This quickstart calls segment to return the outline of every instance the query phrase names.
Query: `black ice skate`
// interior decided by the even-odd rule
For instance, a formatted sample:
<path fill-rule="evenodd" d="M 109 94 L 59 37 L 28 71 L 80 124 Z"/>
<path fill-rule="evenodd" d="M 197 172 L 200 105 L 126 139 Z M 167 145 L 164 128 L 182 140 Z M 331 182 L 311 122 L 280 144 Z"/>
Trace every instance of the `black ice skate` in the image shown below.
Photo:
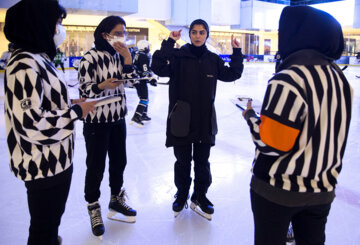
<path fill-rule="evenodd" d="M 173 203 L 172 207 L 174 212 L 174 217 L 176 218 L 183 209 L 185 207 L 186 210 L 188 207 L 187 199 L 189 199 L 189 197 L 187 193 L 178 194 L 180 193 L 178 191 L 174 196 L 176 199 Z"/>
<path fill-rule="evenodd" d="M 132 118 L 130 124 L 140 128 L 142 128 L 144 124 L 141 119 L 140 115 L 135 113 L 135 114 Z"/>
<path fill-rule="evenodd" d="M 126 195 L 125 189 L 122 189 L 119 194 L 120 195 L 111 195 L 111 199 L 109 205 L 109 212 L 107 216 L 108 218 L 113 220 L 120 221 L 128 223 L 135 223 L 136 219 L 135 220 L 136 213 L 137 215 L 136 211 L 126 204 L 126 200 L 125 197 L 127 197 L 127 193 Z"/>
<path fill-rule="evenodd" d="M 197 213 L 203 217 L 210 221 L 212 219 L 212 215 L 214 212 L 213 204 L 206 198 L 205 194 L 198 195 L 194 193 L 193 194 L 191 197 L 191 203 L 190 208 Z"/>
<path fill-rule="evenodd" d="M 100 206 L 98 202 L 93 202 L 95 203 L 88 204 L 88 211 L 90 218 L 92 231 L 94 235 L 100 238 L 101 241 L 102 239 L 102 235 L 104 234 L 105 230 L 101 214 L 101 210 Z"/>
<path fill-rule="evenodd" d="M 146 114 L 142 114 L 141 119 L 140 117 L 141 121 L 149 121 L 152 119 Z"/>
<path fill-rule="evenodd" d="M 292 224 L 290 223 L 287 234 L 286 243 L 288 245 L 295 245 L 294 233 L 293 231 Z"/>

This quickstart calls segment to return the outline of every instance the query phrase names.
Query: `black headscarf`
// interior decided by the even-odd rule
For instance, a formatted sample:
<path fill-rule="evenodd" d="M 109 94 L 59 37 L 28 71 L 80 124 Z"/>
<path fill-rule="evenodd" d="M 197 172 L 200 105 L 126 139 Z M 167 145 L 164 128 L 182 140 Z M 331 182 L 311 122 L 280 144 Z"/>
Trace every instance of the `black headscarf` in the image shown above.
<path fill-rule="evenodd" d="M 194 25 L 203 25 L 205 29 L 207 32 L 207 38 L 208 38 L 210 33 L 209 32 L 209 27 L 206 21 L 201 19 L 197 19 L 193 21 L 190 25 L 189 32 L 189 36 L 191 35 L 191 31 L 194 27 Z"/>
<path fill-rule="evenodd" d="M 6 14 L 4 32 L 6 37 L 10 42 L 14 43 L 15 49 L 20 48 L 33 53 L 46 53 L 52 61 L 56 53 L 56 49 L 53 38 L 55 34 L 57 22 L 59 18 L 66 18 L 66 10 L 55 0 L 23 0 L 8 9 Z"/>
<path fill-rule="evenodd" d="M 291 54 L 297 51 L 307 49 L 316 50 L 330 59 L 335 60 L 340 58 L 344 47 L 344 41 L 341 26 L 335 18 L 326 12 L 307 6 L 289 6 L 284 8 L 280 17 L 279 26 L 279 52 L 282 60 Z"/>
<path fill-rule="evenodd" d="M 94 33 L 95 45 L 95 46 L 97 50 L 106 51 L 110 53 L 113 56 L 116 52 L 112 46 L 103 38 L 102 33 L 110 33 L 115 26 L 119 24 L 123 24 L 126 28 L 126 23 L 124 19 L 119 16 L 109 16 L 105 18 L 104 18 L 97 27 Z"/>

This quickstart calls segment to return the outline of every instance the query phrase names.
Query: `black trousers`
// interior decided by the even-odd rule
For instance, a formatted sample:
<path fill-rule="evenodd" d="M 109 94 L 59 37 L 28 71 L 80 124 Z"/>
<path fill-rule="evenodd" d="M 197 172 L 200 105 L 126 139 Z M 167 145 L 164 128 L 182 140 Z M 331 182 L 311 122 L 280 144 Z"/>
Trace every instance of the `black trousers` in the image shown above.
<path fill-rule="evenodd" d="M 327 217 L 331 208 L 331 204 L 302 207 L 287 207 L 279 205 L 269 201 L 251 190 L 250 189 L 251 198 L 251 202 L 255 226 L 255 245 L 286 245 L 286 237 L 290 221 L 292 222 L 296 245 L 325 245 L 325 226 L 327 221 Z"/>
<path fill-rule="evenodd" d="M 52 177 L 31 181 L 24 182 L 27 189 L 28 206 L 31 219 L 29 230 L 28 245 L 58 245 L 58 228 L 60 224 L 62 216 L 65 210 L 65 207 L 69 192 L 73 169 L 72 165 L 68 169 L 61 173 Z"/>
<path fill-rule="evenodd" d="M 134 85 L 136 89 L 138 96 L 140 100 L 135 112 L 135 114 L 139 114 L 139 116 L 140 116 L 147 113 L 149 97 L 148 95 L 148 91 L 147 80 L 140 80 L 139 83 Z"/>
<path fill-rule="evenodd" d="M 174 154 L 176 158 L 176 161 L 174 165 L 174 181 L 178 191 L 184 193 L 188 193 L 192 180 L 190 176 L 191 172 L 191 161 L 194 160 L 194 192 L 201 194 L 206 194 L 208 189 L 212 182 L 209 159 L 211 146 L 210 144 L 194 143 L 186 145 L 178 146 L 174 146 Z"/>
<path fill-rule="evenodd" d="M 86 162 L 87 167 L 85 179 L 85 200 L 90 203 L 97 201 L 100 196 L 100 187 L 104 172 L 107 153 L 109 160 L 109 184 L 112 195 L 118 195 L 123 184 L 123 175 L 127 161 L 126 152 L 126 128 L 125 119 L 122 119 L 115 124 L 100 124 L 84 123 L 83 133 L 85 138 L 86 148 L 87 153 Z"/>

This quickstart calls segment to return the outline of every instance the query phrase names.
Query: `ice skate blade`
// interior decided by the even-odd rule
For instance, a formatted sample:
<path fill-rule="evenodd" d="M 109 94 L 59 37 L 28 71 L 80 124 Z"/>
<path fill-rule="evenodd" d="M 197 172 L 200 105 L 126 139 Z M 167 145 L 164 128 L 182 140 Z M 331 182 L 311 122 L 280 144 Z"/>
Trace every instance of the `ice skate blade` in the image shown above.
<path fill-rule="evenodd" d="M 123 222 L 128 223 L 135 223 L 136 221 L 136 216 L 126 216 L 122 214 L 115 211 L 111 211 L 111 209 L 107 215 L 107 218 L 111 219 L 111 220 Z"/>
<path fill-rule="evenodd" d="M 132 122 L 131 120 L 130 125 L 136 126 L 135 127 L 141 128 L 144 126 L 133 121 Z"/>
<path fill-rule="evenodd" d="M 103 240 L 103 236 L 101 235 L 99 236 L 94 236 L 97 238 L 101 241 Z"/>
<path fill-rule="evenodd" d="M 181 211 L 179 212 L 174 211 L 174 218 L 178 217 L 178 215 L 179 215 Z"/>
<path fill-rule="evenodd" d="M 195 212 L 201 216 L 205 218 L 210 221 L 212 220 L 212 215 L 210 214 L 208 214 L 202 211 L 195 203 L 191 202 L 190 208 Z"/>

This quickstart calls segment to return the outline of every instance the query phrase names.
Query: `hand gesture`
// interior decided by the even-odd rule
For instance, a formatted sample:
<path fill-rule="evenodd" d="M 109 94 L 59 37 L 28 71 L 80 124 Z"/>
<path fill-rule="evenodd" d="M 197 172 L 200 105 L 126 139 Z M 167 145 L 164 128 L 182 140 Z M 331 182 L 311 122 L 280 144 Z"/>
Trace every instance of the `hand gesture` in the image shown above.
<path fill-rule="evenodd" d="M 168 36 L 176 41 L 180 39 L 181 37 L 181 32 L 182 30 L 181 29 L 177 31 L 171 31 L 170 34 L 170 36 Z"/>
<path fill-rule="evenodd" d="M 117 81 L 120 79 L 114 78 L 109 78 L 102 82 L 103 83 L 98 84 L 98 88 L 102 90 L 109 89 L 114 89 L 122 83 L 124 82 L 120 81 Z"/>
<path fill-rule="evenodd" d="M 236 38 L 235 39 L 233 34 L 231 37 L 231 44 L 233 48 L 241 48 L 241 44 L 240 43 Z"/>
<path fill-rule="evenodd" d="M 113 44 L 113 48 L 124 58 L 124 64 L 127 65 L 131 65 L 132 63 L 131 53 L 130 52 L 126 44 L 121 42 L 116 42 Z"/>

